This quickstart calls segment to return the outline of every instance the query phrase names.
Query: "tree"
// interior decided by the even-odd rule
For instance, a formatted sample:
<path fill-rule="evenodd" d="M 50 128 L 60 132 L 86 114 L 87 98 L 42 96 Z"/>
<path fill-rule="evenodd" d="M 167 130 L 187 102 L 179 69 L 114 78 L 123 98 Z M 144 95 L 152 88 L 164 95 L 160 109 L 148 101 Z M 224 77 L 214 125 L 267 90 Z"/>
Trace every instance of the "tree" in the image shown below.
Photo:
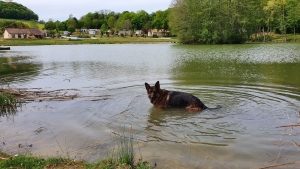
<path fill-rule="evenodd" d="M 37 21 L 38 19 L 38 15 L 33 12 L 33 11 L 22 5 L 14 2 L 8 2 L 0 1 L 0 18 L 11 19 L 31 20 L 33 20 Z"/>
<path fill-rule="evenodd" d="M 140 11 L 139 11 L 133 16 L 132 21 L 133 28 L 136 30 L 140 30 L 144 29 L 143 30 L 147 29 L 146 25 L 150 18 L 148 13 L 146 11 L 142 10 Z"/>
<path fill-rule="evenodd" d="M 250 36 L 250 35 L 264 27 L 263 16 L 264 13 L 261 6 L 261 1 L 257 0 L 220 0 L 216 1 L 206 0 L 174 0 L 170 11 L 169 24 L 172 32 L 176 34 L 183 43 L 209 43 L 207 44 L 216 43 L 244 43 Z M 253 16 L 253 11 L 258 11 L 254 14 Z"/>
<path fill-rule="evenodd" d="M 49 21 L 45 23 L 45 29 L 48 30 L 55 30 L 56 28 L 56 24 L 57 23 L 53 22 L 54 21 L 50 19 Z"/>
<path fill-rule="evenodd" d="M 132 23 L 131 21 L 133 17 L 134 13 L 133 13 L 126 11 L 122 13 L 118 19 L 116 25 L 117 29 L 120 30 L 124 29 L 125 30 L 131 30 L 132 28 Z"/>
<path fill-rule="evenodd" d="M 56 29 L 59 31 L 66 31 L 67 29 L 67 27 L 66 22 L 56 22 Z"/>
<path fill-rule="evenodd" d="M 80 19 L 82 21 L 83 25 L 83 27 L 88 29 L 91 28 L 92 28 L 93 22 L 93 18 L 92 13 L 89 13 L 87 14 Z"/>
<path fill-rule="evenodd" d="M 112 30 L 112 31 L 115 30 L 116 18 L 115 16 L 110 16 L 107 21 L 108 28 Z"/>
<path fill-rule="evenodd" d="M 168 15 L 169 11 L 167 10 L 165 11 L 158 11 L 153 14 L 152 27 L 158 29 L 168 29 Z"/>
<path fill-rule="evenodd" d="M 72 33 L 75 32 L 76 28 L 80 28 L 78 26 L 78 19 L 77 21 L 76 17 L 74 17 L 71 15 L 70 14 L 69 18 L 66 23 L 67 29 L 68 31 Z"/>
<path fill-rule="evenodd" d="M 290 26 L 293 30 L 294 38 L 294 42 L 296 39 L 296 27 L 299 25 L 300 21 L 300 4 L 299 0 L 289 0 L 287 4 L 287 20 L 288 26 Z"/>

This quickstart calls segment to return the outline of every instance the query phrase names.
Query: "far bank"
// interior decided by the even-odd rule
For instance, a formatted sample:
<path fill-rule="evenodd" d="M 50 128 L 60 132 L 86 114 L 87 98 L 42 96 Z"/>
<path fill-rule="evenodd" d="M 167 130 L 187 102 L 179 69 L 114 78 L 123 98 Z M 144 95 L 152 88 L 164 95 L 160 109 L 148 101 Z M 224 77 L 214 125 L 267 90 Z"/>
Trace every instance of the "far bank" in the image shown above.
<path fill-rule="evenodd" d="M 7 46 L 22 46 L 41 45 L 63 45 L 84 44 L 115 44 L 136 43 L 177 43 L 178 41 L 177 39 L 171 38 L 153 38 L 133 37 L 103 37 L 105 38 L 89 39 L 62 39 L 58 38 L 52 39 L 6 39 L 0 39 L 0 45 Z"/>
<path fill-rule="evenodd" d="M 51 38 L 37 39 L 6 39 L 0 38 L 0 46 L 24 46 L 45 45 L 65 45 L 88 44 L 128 44 L 133 43 L 137 44 L 156 43 L 180 43 L 180 41 L 175 37 L 158 38 L 142 37 L 100 37 L 102 38 L 97 38 L 93 39 L 89 38 L 75 39 Z M 249 40 L 245 43 L 247 44 L 256 43 L 299 43 L 300 41 L 300 33 L 295 36 L 291 34 L 285 35 L 274 34 L 269 40 L 264 41 L 262 37 L 260 40 Z"/>

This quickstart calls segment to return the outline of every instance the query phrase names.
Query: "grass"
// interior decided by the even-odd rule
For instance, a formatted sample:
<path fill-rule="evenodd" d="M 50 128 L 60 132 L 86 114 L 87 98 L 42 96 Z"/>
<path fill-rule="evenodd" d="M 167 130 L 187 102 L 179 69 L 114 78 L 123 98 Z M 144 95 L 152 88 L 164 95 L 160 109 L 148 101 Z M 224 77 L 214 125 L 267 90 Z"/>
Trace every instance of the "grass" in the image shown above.
<path fill-rule="evenodd" d="M 23 155 L 11 157 L 5 154 L 0 152 L 0 169 L 8 169 L 6 168 L 15 169 L 76 169 L 134 169 L 149 169 L 153 168 L 149 163 L 144 161 L 140 160 L 136 162 L 134 161 L 133 142 L 131 138 L 122 137 L 119 145 L 117 151 L 112 154 L 114 154 L 111 158 L 95 163 L 88 163 L 84 161 L 76 161 L 68 159 L 58 158 L 51 158 L 47 159 Z"/>
<path fill-rule="evenodd" d="M 93 39 L 82 39 L 78 40 L 58 39 L 59 38 L 51 39 L 4 39 L 0 39 L 0 43 L 1 45 L 10 46 L 23 46 L 42 45 L 62 45 L 83 44 L 117 44 L 138 43 L 158 43 L 173 42 L 177 42 L 177 40 L 176 39 L 168 38 L 153 38 L 133 37 L 101 37 L 103 38 Z"/>
<path fill-rule="evenodd" d="M 11 113 L 9 112 L 14 112 L 16 109 L 18 105 L 18 99 L 17 101 L 16 97 L 9 93 L 4 92 L 0 92 L 0 116 L 4 114 Z"/>
<path fill-rule="evenodd" d="M 265 36 L 265 42 L 268 43 L 277 43 L 294 42 L 299 43 L 300 41 L 300 34 L 295 34 L 297 35 L 291 34 L 286 34 L 286 35 L 271 33 L 266 33 Z M 264 36 L 261 34 L 256 37 L 256 34 L 253 34 L 253 35 L 248 42 L 249 43 L 263 43 L 264 41 Z"/>
<path fill-rule="evenodd" d="M 7 19 L 2 19 L 1 17 L 0 22 L 0 26 L 2 22 L 10 21 L 12 22 L 23 23 L 23 24 L 28 26 L 29 28 L 33 28 L 42 29 L 40 30 L 44 29 L 44 24 L 41 24 L 35 21 L 27 20 L 23 20 Z"/>
<path fill-rule="evenodd" d="M 84 162 L 80 161 L 76 162 L 76 161 L 66 159 L 58 158 L 52 158 L 46 159 L 28 156 L 26 156 L 20 155 L 22 156 L 10 157 L 9 158 L 4 160 L 0 160 L 0 169 L 5 169 L 9 168 L 14 169 L 53 169 L 60 168 L 65 169 L 70 168 L 79 168 L 77 169 L 83 168 L 81 169 L 86 168 L 87 165 Z"/>

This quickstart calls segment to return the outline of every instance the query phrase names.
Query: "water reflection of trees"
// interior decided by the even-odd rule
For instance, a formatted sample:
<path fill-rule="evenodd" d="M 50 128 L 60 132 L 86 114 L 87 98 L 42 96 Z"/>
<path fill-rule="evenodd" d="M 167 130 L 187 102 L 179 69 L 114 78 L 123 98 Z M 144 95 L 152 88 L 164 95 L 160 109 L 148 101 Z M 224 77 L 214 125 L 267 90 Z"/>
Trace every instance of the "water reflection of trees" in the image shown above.
<path fill-rule="evenodd" d="M 41 69 L 41 65 L 40 64 L 32 63 L 28 61 L 31 58 L 27 57 L 0 57 L 0 85 L 2 85 L 12 83 L 16 81 L 27 81 L 38 75 L 39 70 Z"/>
<path fill-rule="evenodd" d="M 176 80 L 180 80 L 182 83 L 201 84 L 218 84 L 216 83 L 225 84 L 262 83 L 272 83 L 282 85 L 290 85 L 298 87 L 300 86 L 300 78 L 298 73 L 300 72 L 300 63 L 245 63 L 233 60 L 224 60 L 212 59 L 212 60 L 200 58 L 191 58 L 180 62 L 174 67 L 173 76 Z"/>

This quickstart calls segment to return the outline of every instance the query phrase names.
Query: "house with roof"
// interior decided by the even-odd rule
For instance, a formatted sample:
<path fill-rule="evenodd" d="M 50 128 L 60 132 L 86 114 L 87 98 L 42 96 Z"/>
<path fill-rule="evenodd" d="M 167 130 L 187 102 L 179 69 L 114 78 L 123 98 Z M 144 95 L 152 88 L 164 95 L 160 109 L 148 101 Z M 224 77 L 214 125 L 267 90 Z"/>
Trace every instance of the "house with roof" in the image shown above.
<path fill-rule="evenodd" d="M 148 36 L 151 37 L 165 37 L 170 36 L 170 31 L 163 29 L 150 29 L 148 32 Z"/>
<path fill-rule="evenodd" d="M 121 30 L 118 32 L 118 36 L 132 36 L 133 32 L 130 30 Z"/>
<path fill-rule="evenodd" d="M 42 31 L 38 29 L 27 29 L 11 28 L 6 28 L 3 35 L 4 39 L 25 39 L 25 38 L 29 39 L 44 38 L 46 34 Z"/>

